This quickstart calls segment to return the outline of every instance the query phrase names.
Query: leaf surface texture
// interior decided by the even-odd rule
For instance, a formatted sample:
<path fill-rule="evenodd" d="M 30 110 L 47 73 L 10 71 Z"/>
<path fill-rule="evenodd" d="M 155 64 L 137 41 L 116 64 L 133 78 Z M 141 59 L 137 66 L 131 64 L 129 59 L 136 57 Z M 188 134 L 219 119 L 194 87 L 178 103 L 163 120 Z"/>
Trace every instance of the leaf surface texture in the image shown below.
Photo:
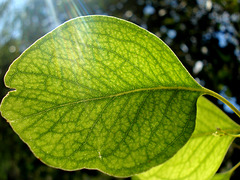
<path fill-rule="evenodd" d="M 153 168 L 147 172 L 137 175 L 133 179 L 138 179 L 145 180 L 143 179 L 154 180 L 193 180 L 191 179 L 200 180 L 205 180 L 210 179 L 215 174 L 223 160 L 224 157 L 230 145 L 235 138 L 229 135 L 214 135 L 218 127 L 223 131 L 230 133 L 240 133 L 240 126 L 234 122 L 224 113 L 218 108 L 204 97 L 200 97 L 197 103 L 197 112 L 196 127 L 192 136 L 185 146 L 181 149 L 169 160 L 163 164 Z M 226 176 L 224 175 L 220 175 L 219 178 Z"/>
<path fill-rule="evenodd" d="M 104 16 L 88 16 L 71 20 L 60 26 L 37 41 L 20 56 L 11 66 L 5 78 L 5 85 L 16 90 L 10 92 L 4 99 L 1 105 L 1 113 L 8 121 L 14 130 L 40 160 L 51 166 L 67 170 L 75 170 L 83 168 L 98 169 L 112 175 L 119 176 L 128 176 L 145 171 L 171 158 L 189 139 L 194 129 L 196 116 L 196 104 L 198 97 L 204 93 L 204 89 L 192 78 L 172 51 L 157 37 L 136 25 L 120 19 Z"/>

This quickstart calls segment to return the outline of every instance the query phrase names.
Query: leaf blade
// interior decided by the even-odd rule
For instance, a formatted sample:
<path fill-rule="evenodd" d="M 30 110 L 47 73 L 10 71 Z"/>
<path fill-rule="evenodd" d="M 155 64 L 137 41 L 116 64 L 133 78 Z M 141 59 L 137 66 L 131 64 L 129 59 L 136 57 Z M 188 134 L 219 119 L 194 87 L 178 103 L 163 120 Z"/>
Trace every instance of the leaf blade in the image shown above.
<path fill-rule="evenodd" d="M 211 134 L 215 133 L 216 129 L 219 128 L 230 133 L 239 133 L 240 129 L 239 125 L 235 123 L 225 114 L 208 100 L 202 97 L 198 101 L 198 110 L 197 114 L 196 127 L 192 136 L 184 147 L 174 156 L 168 161 L 163 164 L 152 169 L 144 173 L 138 175 L 133 178 L 138 179 L 147 179 L 151 180 L 156 179 L 162 180 L 160 179 L 200 179 L 202 180 L 211 178 L 215 173 L 219 167 L 230 145 L 235 138 L 231 136 L 214 136 Z"/>
<path fill-rule="evenodd" d="M 19 57 L 11 66 L 5 78 L 6 85 L 17 90 L 12 92 L 2 101 L 1 108 L 2 115 L 8 120 L 13 128 L 30 147 L 34 154 L 44 162 L 52 166 L 69 170 L 74 170 L 84 168 L 96 168 L 113 175 L 120 176 L 127 176 L 144 171 L 165 161 L 176 153 L 178 149 L 185 144 L 193 131 L 196 111 L 196 102 L 199 96 L 205 92 L 203 88 L 195 82 L 170 49 L 160 40 L 155 36 L 133 24 L 116 18 L 101 16 L 90 16 L 72 20 L 59 27 L 36 42 Z M 153 153 L 151 149 L 157 149 Z"/>

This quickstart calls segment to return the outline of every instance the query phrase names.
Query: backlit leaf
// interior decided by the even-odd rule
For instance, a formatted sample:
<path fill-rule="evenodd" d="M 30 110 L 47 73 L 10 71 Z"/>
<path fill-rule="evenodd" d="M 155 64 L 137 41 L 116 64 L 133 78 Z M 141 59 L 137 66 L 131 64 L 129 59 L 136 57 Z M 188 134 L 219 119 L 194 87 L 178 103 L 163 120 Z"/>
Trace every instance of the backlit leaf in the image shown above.
<path fill-rule="evenodd" d="M 230 172 L 226 172 L 224 173 L 218 173 L 213 176 L 211 180 L 230 180 L 232 173 Z"/>
<path fill-rule="evenodd" d="M 236 170 L 237 169 L 240 167 L 240 163 L 239 161 L 236 165 L 229 170 L 225 172 L 221 173 L 218 173 L 214 175 L 211 179 L 212 180 L 230 180 L 232 175 Z"/>
<path fill-rule="evenodd" d="M 224 113 L 213 104 L 205 98 L 201 97 L 197 103 L 197 113 L 196 128 L 192 136 L 185 146 L 181 149 L 169 160 L 167 162 L 135 177 L 132 179 L 151 180 L 165 180 L 169 179 L 174 180 L 206 180 L 211 178 L 215 174 L 219 167 L 230 145 L 235 138 L 230 135 L 225 134 L 222 132 L 235 133 L 240 133 L 240 126 L 234 122 Z M 219 129 L 216 134 L 217 127 Z"/>
<path fill-rule="evenodd" d="M 168 160 L 186 143 L 194 130 L 196 114 L 196 103 L 199 96 L 205 93 L 205 89 L 200 86 L 189 74 L 172 51 L 157 37 L 145 30 L 129 22 L 112 17 L 102 16 L 88 16 L 74 19 L 63 24 L 36 42 L 21 55 L 11 66 L 5 77 L 6 86 L 15 90 L 10 92 L 3 100 L 1 106 L 2 116 L 6 118 L 14 130 L 40 160 L 51 166 L 67 170 L 77 170 L 83 168 L 98 169 L 112 175 L 119 176 L 128 176 L 145 171 Z"/>

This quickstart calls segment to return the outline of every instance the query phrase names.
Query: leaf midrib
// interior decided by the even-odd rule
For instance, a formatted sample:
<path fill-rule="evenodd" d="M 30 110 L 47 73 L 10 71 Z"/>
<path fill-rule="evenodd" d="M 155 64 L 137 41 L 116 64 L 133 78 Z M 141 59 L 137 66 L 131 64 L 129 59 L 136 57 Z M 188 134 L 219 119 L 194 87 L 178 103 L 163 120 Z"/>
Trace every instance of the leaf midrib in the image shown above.
<path fill-rule="evenodd" d="M 212 134 L 216 132 L 216 128 L 215 130 L 209 130 L 205 132 L 194 133 L 191 137 L 192 139 L 201 138 L 205 136 L 212 136 L 214 135 Z M 222 130 L 226 131 L 228 133 L 240 133 L 240 128 L 236 127 L 234 128 L 222 128 Z M 232 135 L 225 134 L 227 135 L 223 135 L 222 137 L 230 136 Z"/>
<path fill-rule="evenodd" d="M 146 88 L 136 89 L 128 91 L 115 94 L 101 97 L 92 98 L 88 99 L 84 99 L 72 102 L 64 103 L 65 104 L 60 104 L 56 106 L 54 106 L 50 108 L 40 111 L 39 112 L 28 115 L 21 119 L 26 119 L 32 116 L 39 115 L 43 113 L 45 113 L 52 110 L 63 107 L 70 105 L 87 102 L 95 101 L 105 99 L 122 96 L 125 95 L 129 94 L 134 93 L 145 91 L 149 91 L 164 90 L 173 90 L 197 92 L 201 92 L 201 94 L 206 94 L 207 92 L 207 90 L 205 88 L 201 87 L 197 88 L 185 87 L 165 87 L 159 86 L 161 87 Z M 8 122 L 13 122 L 20 119 L 14 119 L 16 120 L 14 120 Z M 15 92 L 17 91 L 16 89 Z"/>

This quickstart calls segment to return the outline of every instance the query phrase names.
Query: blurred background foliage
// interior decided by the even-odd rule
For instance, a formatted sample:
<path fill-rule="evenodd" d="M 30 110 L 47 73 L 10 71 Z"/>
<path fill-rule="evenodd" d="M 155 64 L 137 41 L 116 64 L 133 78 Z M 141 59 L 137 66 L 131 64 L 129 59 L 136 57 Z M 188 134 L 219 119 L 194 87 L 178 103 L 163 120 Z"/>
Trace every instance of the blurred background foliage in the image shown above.
<path fill-rule="evenodd" d="M 240 0 L 121 0 L 44 0 L 40 1 L 36 0 L 0 0 L 0 100 L 4 97 L 8 91 L 3 82 L 4 75 L 12 61 L 16 58 L 29 46 L 39 38 L 65 21 L 78 16 L 93 14 L 102 14 L 115 16 L 128 20 L 137 24 L 153 33 L 167 43 L 176 54 L 188 70 L 199 83 L 206 87 L 219 93 L 225 97 L 238 108 L 240 103 Z M 0 116 L 0 180 L 44 179 L 48 180 L 57 179 L 84 179 L 82 180 L 92 179 L 96 180 L 103 179 L 115 179 L 98 171 L 90 170 L 85 170 L 73 172 L 67 172 L 52 168 L 45 165 L 35 158 L 27 146 L 19 138 L 13 131 L 8 123 Z M 219 170 L 219 172 L 225 171 L 229 169 L 240 161 L 240 140 L 236 139 L 227 154 L 224 161 Z M 231 110 L 216 99 L 212 98 L 210 99 L 228 114 L 235 121 L 240 124 L 239 118 L 231 112 Z M 232 179 L 240 179 L 240 172 L 239 168 L 232 177 Z"/>

